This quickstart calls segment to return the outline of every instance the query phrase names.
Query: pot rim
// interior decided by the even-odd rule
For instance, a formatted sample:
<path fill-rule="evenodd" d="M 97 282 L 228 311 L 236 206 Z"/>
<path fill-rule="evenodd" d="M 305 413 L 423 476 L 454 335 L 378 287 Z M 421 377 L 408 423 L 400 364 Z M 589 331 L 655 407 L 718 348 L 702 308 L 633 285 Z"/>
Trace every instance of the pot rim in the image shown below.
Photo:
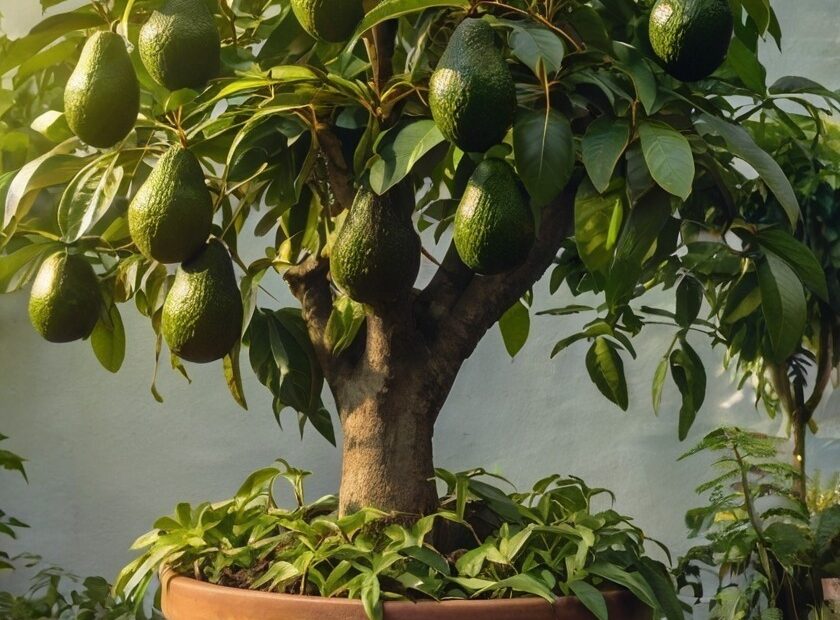
<path fill-rule="evenodd" d="M 308 601 L 313 603 L 320 601 L 333 605 L 356 608 L 362 606 L 361 600 L 335 597 L 328 597 L 270 592 L 215 584 L 177 573 L 169 567 L 164 567 L 160 572 L 161 585 L 164 590 L 168 589 L 173 583 L 181 587 L 187 587 L 194 591 L 244 593 L 255 598 L 277 601 Z M 475 608 L 496 608 L 502 605 L 527 611 L 538 609 L 544 609 L 548 606 L 559 608 L 580 605 L 579 597 L 571 596 L 555 597 L 553 604 L 539 597 L 527 596 L 501 599 L 450 599 L 438 601 L 434 600 L 393 600 L 384 602 L 385 608 L 396 612 L 403 608 L 429 605 L 442 608 L 451 607 L 462 607 L 467 604 Z M 638 599 L 629 590 L 619 589 L 601 590 L 608 603 L 612 602 L 639 603 Z"/>

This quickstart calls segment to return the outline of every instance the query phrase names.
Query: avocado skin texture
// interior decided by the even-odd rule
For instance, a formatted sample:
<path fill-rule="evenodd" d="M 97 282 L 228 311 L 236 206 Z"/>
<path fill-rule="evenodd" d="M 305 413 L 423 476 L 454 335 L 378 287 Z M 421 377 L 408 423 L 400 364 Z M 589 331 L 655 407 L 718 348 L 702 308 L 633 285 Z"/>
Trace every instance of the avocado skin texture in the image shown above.
<path fill-rule="evenodd" d="M 651 10 L 649 29 L 649 36 L 652 48 L 670 74 L 683 81 L 695 81 L 708 77 L 724 63 L 733 34 L 734 20 L 728 0 L 658 0 Z"/>
<path fill-rule="evenodd" d="M 180 266 L 164 303 L 162 318 L 162 331 L 167 344 L 173 354 L 187 361 L 197 363 L 209 363 L 220 359 L 229 353 L 240 337 L 244 311 L 230 256 L 226 248 L 217 239 L 211 239 L 200 254 Z"/>
<path fill-rule="evenodd" d="M 66 85 L 64 95 L 64 111 L 69 127 L 80 139 L 89 145 L 99 148 L 111 147 L 126 137 L 135 125 L 140 106 L 140 94 L 138 81 L 122 37 L 112 32 L 98 31 L 90 37 L 83 48 L 80 58 Z"/>
<path fill-rule="evenodd" d="M 303 29 L 314 37 L 329 42 L 336 43 L 343 42 L 349 39 L 364 16 L 362 0 L 291 0 L 292 9 Z"/>
<path fill-rule="evenodd" d="M 413 197 L 408 193 L 395 188 L 381 197 L 368 190 L 361 189 L 357 196 L 332 249 L 330 264 L 333 282 L 354 301 L 371 305 L 393 302 L 411 290 L 419 272 L 421 247 L 419 236 L 412 225 Z"/>
<path fill-rule="evenodd" d="M 144 65 L 153 79 L 170 90 L 187 88 L 200 89 L 211 79 L 218 75 L 220 67 L 220 36 L 212 15 L 203 0 L 168 0 L 159 11 L 154 11 L 139 33 L 139 53 Z"/>
<path fill-rule="evenodd" d="M 429 100 L 432 114 L 438 127 L 446 138 L 466 152 L 483 152 L 502 141 L 513 122 L 517 106 L 515 84 L 510 70 L 496 44 L 492 27 L 485 20 L 468 18 L 457 27 L 430 80 Z"/>
<path fill-rule="evenodd" d="M 454 228 L 454 243 L 461 259 L 471 270 L 483 275 L 491 275 L 501 273 L 519 266 L 527 257 L 535 241 L 534 219 L 525 191 L 511 166 L 502 160 L 488 159 L 479 164 L 469 182 L 455 215 Z"/>
<path fill-rule="evenodd" d="M 200 163 L 192 152 L 180 146 L 175 146 L 165 153 L 138 192 L 128 208 L 128 220 L 131 237 L 139 249 L 146 257 L 162 263 L 178 263 L 190 259 L 202 250 L 212 229 L 213 204 Z"/>
<path fill-rule="evenodd" d="M 33 284 L 29 302 L 29 315 L 32 324 L 41 336 L 51 343 L 64 343 L 84 339 L 90 336 L 98 320 L 101 306 L 101 296 L 98 279 L 92 267 L 83 257 L 76 255 L 68 255 L 63 250 L 48 257 L 41 266 Z"/>

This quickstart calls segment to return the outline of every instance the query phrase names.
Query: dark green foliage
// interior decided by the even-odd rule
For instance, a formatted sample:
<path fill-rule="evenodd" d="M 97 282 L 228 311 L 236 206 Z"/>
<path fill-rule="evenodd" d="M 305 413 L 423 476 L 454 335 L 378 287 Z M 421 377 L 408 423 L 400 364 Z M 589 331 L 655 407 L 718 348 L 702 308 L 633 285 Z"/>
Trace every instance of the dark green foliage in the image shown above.
<path fill-rule="evenodd" d="M 454 32 L 429 82 L 429 103 L 433 117 L 444 136 L 465 151 L 483 152 L 502 141 L 513 122 L 516 109 L 516 90 L 511 72 L 497 47 L 493 30 L 485 20 L 469 18 L 463 21 Z"/>
<path fill-rule="evenodd" d="M 333 247 L 331 255 L 331 272 L 334 283 L 352 299 L 361 303 L 374 304 L 396 300 L 411 290 L 419 271 L 420 261 L 420 240 L 410 219 L 410 214 L 413 210 L 413 198 L 399 187 L 380 197 L 368 190 L 360 190 Z"/>
<path fill-rule="evenodd" d="M 291 5 L 294 13 L 304 30 L 314 37 L 329 42 L 344 42 L 351 36 L 364 15 L 362 0 L 291 0 Z"/>
<path fill-rule="evenodd" d="M 243 307 L 230 256 L 222 243 L 212 238 L 202 252 L 192 259 L 182 264 L 178 270 L 163 307 L 162 322 L 162 333 L 172 353 L 185 360 L 197 363 L 207 363 L 221 359 L 228 354 L 240 338 L 243 319 Z"/>
<path fill-rule="evenodd" d="M 176 146 L 169 149 L 159 160 L 146 181 L 135 196 L 128 209 L 128 220 L 131 236 L 140 251 L 148 258 L 164 263 L 176 263 L 185 261 L 193 257 L 203 248 L 211 230 L 213 213 L 213 204 L 200 163 L 192 152 L 180 146 Z"/>
<path fill-rule="evenodd" d="M 651 9 L 649 38 L 653 49 L 669 73 L 683 81 L 694 81 L 709 77 L 724 61 L 732 39 L 734 22 L 729 0 L 658 0 Z"/>
<path fill-rule="evenodd" d="M 144 65 L 154 80 L 170 90 L 189 88 L 197 89 L 203 87 L 208 80 L 217 76 L 220 68 L 220 37 L 213 18 L 204 0 L 167 0 L 159 11 L 154 11 L 139 33 L 139 52 Z"/>
<path fill-rule="evenodd" d="M 548 600 L 581 592 L 590 584 L 584 604 L 596 611 L 604 600 L 595 587 L 625 587 L 668 620 L 681 620 L 682 610 L 665 566 L 645 556 L 645 543 L 650 541 L 639 528 L 609 506 L 610 491 L 590 487 L 578 478 L 546 477 L 525 493 L 512 492 L 490 484 L 499 479 L 480 469 L 456 474 L 437 469 L 437 475 L 447 489 L 439 511 L 407 526 L 391 514 L 368 508 L 344 517 L 336 517 L 337 498 L 328 496 L 306 505 L 303 480 L 310 474 L 278 461 L 275 466 L 251 474 L 233 499 L 216 504 L 178 505 L 173 516 L 161 518 L 134 546 L 144 552 L 123 570 L 116 583 L 117 594 L 138 602 L 158 568 L 164 564 L 180 573 L 192 575 L 197 571 L 211 583 L 271 591 L 362 599 L 370 619 L 382 618 L 382 600 L 409 599 L 540 597 Z M 291 484 L 298 505 L 291 510 L 276 506 L 273 486 L 281 477 Z"/>
<path fill-rule="evenodd" d="M 46 340 L 56 343 L 64 343 L 87 338 L 91 333 L 98 320 L 102 301 L 98 279 L 92 267 L 82 256 L 58 251 L 44 261 L 33 284 L 29 302 L 29 316 L 34 327 Z"/>
<path fill-rule="evenodd" d="M 82 140 L 92 146 L 102 148 L 111 147 L 126 137 L 134 126 L 139 110 L 139 85 L 122 37 L 114 33 L 100 31 L 93 34 L 85 45 L 76 67 L 67 82 L 64 94 L 64 111 L 70 129 Z"/>
<path fill-rule="evenodd" d="M 468 184 L 455 216 L 454 227 L 454 241 L 460 257 L 469 268 L 480 274 L 495 274 L 507 271 L 519 265 L 525 260 L 533 245 L 535 237 L 533 217 L 526 194 L 512 167 L 503 160 L 487 158 L 477 167 Z"/>

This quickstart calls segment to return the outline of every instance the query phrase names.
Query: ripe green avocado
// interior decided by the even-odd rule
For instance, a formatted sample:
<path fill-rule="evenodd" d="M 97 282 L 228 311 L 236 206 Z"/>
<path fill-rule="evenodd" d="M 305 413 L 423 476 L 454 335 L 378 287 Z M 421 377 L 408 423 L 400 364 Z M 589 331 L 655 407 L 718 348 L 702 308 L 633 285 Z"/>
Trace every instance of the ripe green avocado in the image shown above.
<path fill-rule="evenodd" d="M 513 269 L 522 263 L 528 255 L 535 241 L 534 221 L 526 193 L 512 167 L 503 160 L 487 159 L 479 164 L 469 182 L 455 215 L 454 228 L 454 243 L 461 259 L 471 270 L 483 275 L 493 275 Z"/>
<path fill-rule="evenodd" d="M 164 302 L 162 318 L 162 331 L 167 344 L 173 354 L 187 361 L 198 363 L 209 363 L 222 358 L 229 353 L 241 335 L 244 310 L 230 255 L 220 241 L 211 239 L 196 257 L 182 264 L 177 272 L 172 286 Z"/>
<path fill-rule="evenodd" d="M 432 114 L 438 127 L 446 138 L 466 152 L 483 152 L 502 141 L 513 122 L 517 106 L 515 85 L 511 72 L 496 44 L 493 28 L 483 19 L 468 18 L 463 21 L 454 32 L 430 80 L 429 100 Z"/>
<path fill-rule="evenodd" d="M 29 303 L 29 314 L 32 325 L 48 342 L 59 343 L 70 342 L 87 338 L 92 332 L 98 320 L 101 303 L 101 296 L 98 279 L 91 265 L 81 256 L 68 254 L 60 251 L 48 257 L 42 265 L 33 283 Z"/>
<path fill-rule="evenodd" d="M 140 100 L 139 84 L 125 45 L 123 38 L 112 32 L 98 31 L 89 38 L 84 47 L 77 65 L 68 80 L 64 94 L 64 109 L 67 122 L 71 130 L 85 143 L 98 148 L 111 147 L 126 137 L 134 126 L 139 112 Z"/>
<path fill-rule="evenodd" d="M 349 39 L 364 16 L 362 0 L 291 0 L 291 5 L 295 15 L 304 30 L 314 37 L 325 41 L 334 43 L 343 42 Z"/>
<path fill-rule="evenodd" d="M 683 81 L 694 81 L 706 78 L 722 65 L 726 57 L 733 33 L 734 19 L 728 0 L 657 0 L 651 11 L 649 26 L 649 37 L 653 50 L 670 74 Z"/>
<path fill-rule="evenodd" d="M 352 299 L 360 303 L 374 304 L 394 301 L 411 290 L 419 272 L 421 247 L 419 237 L 414 229 L 411 219 L 413 208 L 412 196 L 406 191 L 392 190 L 383 196 L 379 196 L 363 188 L 358 194 L 332 249 L 330 266 L 333 282 Z"/>
<path fill-rule="evenodd" d="M 139 53 L 144 65 L 154 80 L 170 90 L 187 88 L 200 89 L 211 79 L 218 75 L 220 67 L 220 36 L 211 13 L 203 0 L 167 0 L 161 9 L 154 12 L 139 33 Z"/>
<path fill-rule="evenodd" d="M 211 231 L 213 212 L 213 204 L 200 163 L 192 152 L 180 146 L 175 146 L 165 153 L 138 192 L 128 208 L 128 220 L 131 237 L 139 249 L 146 257 L 164 263 L 176 263 L 185 261 L 193 257 L 201 251 Z"/>

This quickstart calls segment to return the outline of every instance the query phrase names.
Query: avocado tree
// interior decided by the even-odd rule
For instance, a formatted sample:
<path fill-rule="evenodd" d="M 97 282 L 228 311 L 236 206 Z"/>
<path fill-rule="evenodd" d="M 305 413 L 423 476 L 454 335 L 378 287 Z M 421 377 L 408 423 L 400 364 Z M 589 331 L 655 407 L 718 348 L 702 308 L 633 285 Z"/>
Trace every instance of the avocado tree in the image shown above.
<path fill-rule="evenodd" d="M 621 353 L 635 355 L 630 339 L 644 324 L 629 303 L 657 283 L 674 284 L 704 266 L 673 258 L 680 239 L 700 228 L 724 231 L 752 215 L 739 194 L 744 175 L 735 158 L 754 166 L 775 199 L 767 203 L 785 240 L 800 218 L 798 202 L 783 172 L 739 124 L 745 115 L 727 99 L 739 94 L 760 105 L 776 106 L 766 95 L 756 46 L 763 35 L 780 41 L 779 25 L 767 0 L 661 0 L 654 5 L 633 0 L 385 0 L 379 3 L 342 0 L 229 0 L 102 0 L 47 18 L 25 38 L 0 41 L 3 153 L 0 285 L 8 293 L 35 281 L 30 313 L 38 330 L 51 341 L 89 337 L 99 361 L 117 372 L 126 347 L 120 308 L 130 302 L 150 320 L 159 358 L 166 341 L 174 368 L 186 374 L 182 361 L 221 361 L 233 398 L 245 407 L 239 360 L 243 343 L 255 375 L 273 394 L 275 415 L 289 407 L 331 441 L 335 438 L 321 390 L 329 386 L 343 431 L 342 514 L 367 506 L 418 515 L 436 508 L 431 439 L 436 421 L 461 367 L 487 332 L 498 323 L 511 354 L 526 340 L 534 286 L 554 264 L 550 290 L 593 291 L 604 296 L 595 320 L 556 347 L 589 339 L 586 366 L 599 390 L 624 409 L 629 403 Z M 703 401 L 702 365 L 685 339 L 685 327 L 669 356 L 672 374 L 684 397 L 682 428 Z M 301 309 L 279 308 L 260 283 L 279 275 L 286 280 Z M 437 268 L 431 279 L 416 282 L 422 255 Z M 246 263 L 243 250 L 257 242 L 267 247 L 261 258 Z M 90 316 L 91 268 L 96 273 L 97 321 Z M 580 305 L 555 309 L 553 315 L 580 311 Z"/>

